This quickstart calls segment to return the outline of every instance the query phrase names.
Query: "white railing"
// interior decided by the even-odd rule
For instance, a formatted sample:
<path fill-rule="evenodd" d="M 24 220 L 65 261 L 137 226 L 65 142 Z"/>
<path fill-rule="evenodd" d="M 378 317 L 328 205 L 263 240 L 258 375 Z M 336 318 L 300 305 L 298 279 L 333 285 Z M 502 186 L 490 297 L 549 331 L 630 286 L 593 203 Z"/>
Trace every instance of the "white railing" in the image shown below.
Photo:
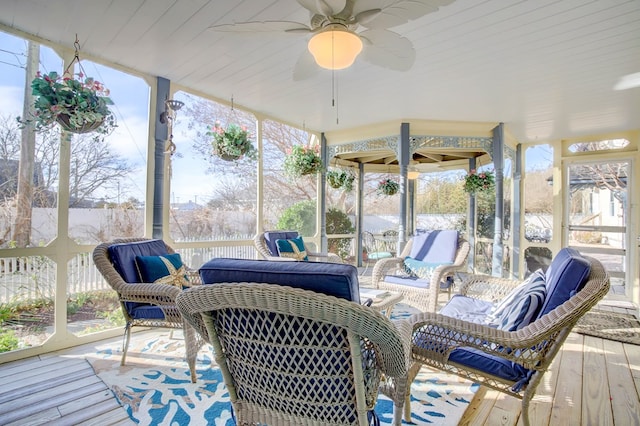
<path fill-rule="evenodd" d="M 0 304 L 18 304 L 22 305 L 39 301 L 50 301 L 54 298 L 56 286 L 56 262 L 45 256 L 0 257 Z M 94 266 L 91 252 L 77 254 L 69 261 L 67 267 L 67 296 L 89 292 L 107 290 L 111 289 Z M 193 268 L 197 269 L 205 262 L 215 257 L 225 257 L 255 259 L 256 251 L 252 244 L 240 246 L 224 246 L 200 248 L 183 248 L 177 249 L 186 264 Z"/>

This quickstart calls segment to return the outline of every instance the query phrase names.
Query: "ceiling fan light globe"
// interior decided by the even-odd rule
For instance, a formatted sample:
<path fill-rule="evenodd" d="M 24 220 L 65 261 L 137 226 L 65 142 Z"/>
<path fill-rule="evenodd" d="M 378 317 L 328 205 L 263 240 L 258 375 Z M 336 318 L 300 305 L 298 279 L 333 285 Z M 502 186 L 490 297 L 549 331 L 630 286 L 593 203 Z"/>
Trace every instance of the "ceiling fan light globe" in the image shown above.
<path fill-rule="evenodd" d="M 337 70 L 347 68 L 353 64 L 356 58 L 362 50 L 363 44 L 359 36 L 353 32 L 340 25 L 330 25 L 327 28 L 316 34 L 309 40 L 308 49 L 313 56 L 317 64 L 323 68 Z"/>

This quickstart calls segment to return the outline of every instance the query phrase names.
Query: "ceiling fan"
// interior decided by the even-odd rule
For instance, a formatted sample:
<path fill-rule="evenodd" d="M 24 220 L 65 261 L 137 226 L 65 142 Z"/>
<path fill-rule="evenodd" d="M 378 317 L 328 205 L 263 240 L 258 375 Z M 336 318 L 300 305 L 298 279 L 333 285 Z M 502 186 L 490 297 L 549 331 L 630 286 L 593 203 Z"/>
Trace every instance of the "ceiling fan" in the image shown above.
<path fill-rule="evenodd" d="M 313 35 L 309 41 L 309 49 L 302 52 L 294 68 L 293 76 L 294 80 L 302 80 L 315 74 L 321 67 L 331 69 L 340 69 L 349 67 L 361 51 L 364 60 L 374 65 L 398 71 L 407 71 L 412 67 L 415 60 L 415 51 L 410 40 L 388 29 L 436 11 L 442 6 L 451 4 L 455 0 L 295 0 L 311 13 L 309 24 L 289 21 L 255 21 L 210 26 L 211 30 L 219 32 L 250 33 L 276 33 Z M 343 52 L 347 57 L 342 57 Z"/>

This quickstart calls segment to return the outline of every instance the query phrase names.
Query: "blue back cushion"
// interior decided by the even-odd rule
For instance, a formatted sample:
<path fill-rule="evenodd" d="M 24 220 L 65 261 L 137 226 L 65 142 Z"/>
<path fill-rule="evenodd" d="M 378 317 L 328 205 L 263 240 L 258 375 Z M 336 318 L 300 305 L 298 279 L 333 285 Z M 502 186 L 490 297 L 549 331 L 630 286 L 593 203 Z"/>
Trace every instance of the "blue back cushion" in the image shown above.
<path fill-rule="evenodd" d="M 108 247 L 109 256 L 113 265 L 116 270 L 122 277 L 125 282 L 130 283 L 138 283 L 143 282 L 141 278 L 137 267 L 136 260 L 136 256 L 152 256 L 167 255 L 168 253 L 165 243 L 160 239 L 135 242 L 114 244 Z M 126 309 L 130 316 L 136 319 L 163 319 L 164 315 L 160 308 L 145 303 L 125 302 Z"/>
<path fill-rule="evenodd" d="M 268 231 L 264 233 L 264 237 L 266 245 L 272 256 L 279 256 L 276 240 L 281 239 L 286 240 L 295 238 L 299 235 L 297 231 Z"/>
<path fill-rule="evenodd" d="M 108 252 L 111 260 L 116 270 L 122 277 L 125 282 L 130 283 L 138 283 L 142 282 L 140 278 L 136 263 L 136 256 L 155 256 L 168 254 L 167 248 L 162 240 L 157 239 L 138 242 L 124 243 L 114 244 L 108 247 Z"/>
<path fill-rule="evenodd" d="M 354 265 L 318 262 L 280 262 L 256 260 L 217 258 L 205 263 L 199 270 L 200 275 L 204 284 L 211 284 L 227 282 L 254 282 L 283 285 L 310 290 L 353 301 L 360 303 L 358 272 Z"/>
<path fill-rule="evenodd" d="M 427 233 L 418 235 L 413 238 L 412 246 L 409 256 L 413 259 L 434 264 L 451 264 L 455 259 L 458 243 L 458 231 L 454 230 L 437 230 Z"/>
<path fill-rule="evenodd" d="M 543 305 L 537 318 L 541 317 L 565 302 L 576 292 L 582 289 L 590 273 L 591 267 L 590 262 L 585 259 L 577 250 L 570 248 L 562 248 L 555 257 L 546 272 L 546 279 L 547 295 Z"/>

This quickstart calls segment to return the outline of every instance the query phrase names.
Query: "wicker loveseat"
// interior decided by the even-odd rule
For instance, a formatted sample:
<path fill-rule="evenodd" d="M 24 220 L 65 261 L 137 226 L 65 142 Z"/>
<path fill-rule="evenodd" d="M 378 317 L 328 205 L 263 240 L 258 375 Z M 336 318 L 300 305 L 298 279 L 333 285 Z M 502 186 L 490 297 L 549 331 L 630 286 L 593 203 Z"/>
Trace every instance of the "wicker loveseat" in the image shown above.
<path fill-rule="evenodd" d="M 412 316 L 409 320 L 413 326 L 412 348 L 413 363 L 409 375 L 409 383 L 414 379 L 422 365 L 444 370 L 513 396 L 522 400 L 522 423 L 529 425 L 528 406 L 544 373 L 549 367 L 569 333 L 580 317 L 592 308 L 609 291 L 609 278 L 601 263 L 595 259 L 583 256 L 575 250 L 566 248 L 558 252 L 545 274 L 538 270 L 522 285 L 515 281 L 485 276 L 474 276 L 464 283 L 459 291 L 439 313 L 423 313 Z M 497 307 L 506 307 L 505 316 L 495 315 Z M 503 306 L 496 303 L 513 294 Z"/>
<path fill-rule="evenodd" d="M 203 285 L 186 290 L 177 297 L 177 305 L 183 315 L 213 347 L 216 361 L 221 368 L 237 424 L 320 425 L 376 425 L 377 418 L 373 409 L 380 391 L 394 400 L 394 424 L 400 424 L 407 383 L 411 329 L 406 321 L 393 322 L 378 312 L 359 303 L 357 270 L 353 265 L 310 262 L 297 264 L 239 259 L 212 259 L 200 268 Z"/>

